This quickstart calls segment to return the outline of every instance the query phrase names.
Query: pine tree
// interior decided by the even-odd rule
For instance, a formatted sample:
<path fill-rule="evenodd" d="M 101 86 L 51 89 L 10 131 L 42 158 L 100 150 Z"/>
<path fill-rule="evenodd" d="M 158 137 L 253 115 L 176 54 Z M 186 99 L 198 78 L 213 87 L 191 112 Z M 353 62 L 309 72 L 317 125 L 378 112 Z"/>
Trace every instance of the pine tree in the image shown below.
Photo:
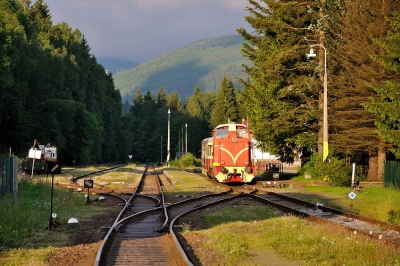
<path fill-rule="evenodd" d="M 122 114 L 125 115 L 129 113 L 130 111 L 131 106 L 128 100 L 126 100 L 123 105 Z"/>
<path fill-rule="evenodd" d="M 159 109 L 162 105 L 163 107 L 166 103 L 166 94 L 165 89 L 161 86 L 158 91 L 157 94 L 157 104 L 159 105 Z"/>
<path fill-rule="evenodd" d="M 399 8 L 400 1 L 385 1 L 367 0 L 353 1 L 347 0 L 346 5 L 346 14 L 341 18 L 340 37 L 340 42 L 330 54 L 333 61 L 337 62 L 338 69 L 331 78 L 329 94 L 331 101 L 329 119 L 331 130 L 330 134 L 332 147 L 336 154 L 353 157 L 353 161 L 358 157 L 354 155 L 365 153 L 369 160 L 368 180 L 374 180 L 383 176 L 383 162 L 386 157 L 386 145 L 378 134 L 375 124 L 377 116 L 367 111 L 362 105 L 370 103 L 370 98 L 377 94 L 367 83 L 381 84 L 388 79 L 389 72 L 372 59 L 371 55 L 383 54 L 383 49 L 373 39 L 386 36 L 389 26 L 385 18 Z"/>
<path fill-rule="evenodd" d="M 172 95 L 167 96 L 166 103 L 167 101 L 167 105 L 171 110 L 171 112 L 175 112 L 182 113 L 184 112 L 184 108 L 183 110 L 181 99 L 179 97 L 177 90 L 175 90 L 170 94 Z"/>
<path fill-rule="evenodd" d="M 136 116 L 140 113 L 141 107 L 142 106 L 144 102 L 144 97 L 143 99 L 142 93 L 140 89 L 137 89 L 136 93 L 136 97 L 133 100 L 133 106 L 131 106 L 130 111 L 134 116 Z"/>
<path fill-rule="evenodd" d="M 197 85 L 192 96 L 190 97 L 189 98 L 186 106 L 188 114 L 194 117 L 197 117 L 202 118 L 204 114 L 202 100 L 202 92 L 200 87 L 198 86 Z"/>
<path fill-rule="evenodd" d="M 397 158 L 400 158 L 400 113 L 393 110 L 399 110 L 400 106 L 400 65 L 399 61 L 400 57 L 400 16 L 398 12 L 394 16 L 388 19 L 392 28 L 387 37 L 375 39 L 375 42 L 381 47 L 385 49 L 385 54 L 373 55 L 372 59 L 383 66 L 390 74 L 384 82 L 385 83 L 370 83 L 369 85 L 377 94 L 376 96 L 372 96 L 370 103 L 365 104 L 368 110 L 380 118 L 376 123 L 378 130 L 378 134 L 388 143 L 393 144 L 390 150 L 394 153 Z"/>
<path fill-rule="evenodd" d="M 48 32 L 52 27 L 52 20 L 50 12 L 49 7 L 43 0 L 37 0 L 33 5 L 31 8 L 30 13 L 31 24 L 33 28 L 33 32 L 37 35 L 41 32 Z"/>
<path fill-rule="evenodd" d="M 225 76 L 224 76 L 217 91 L 215 104 L 212 112 L 211 121 L 211 126 L 215 127 L 220 124 L 227 123 L 228 121 L 233 122 L 240 122 L 240 121 L 236 99 L 235 90 L 233 87 L 233 84 L 231 80 Z"/>
<path fill-rule="evenodd" d="M 279 155 L 283 161 L 292 161 L 296 153 L 305 155 L 316 148 L 318 132 L 320 128 L 318 121 L 321 113 L 319 108 L 320 94 L 322 86 L 319 80 L 310 77 L 314 76 L 312 65 L 307 62 L 306 53 L 309 47 L 307 41 L 315 39 L 314 32 L 309 30 L 311 25 L 315 24 L 316 20 L 309 11 L 308 7 L 309 1 L 278 1 L 270 0 L 258 1 L 248 0 L 252 6 L 246 8 L 251 15 L 244 17 L 252 29 L 252 33 L 240 27 L 237 32 L 247 41 L 243 46 L 242 52 L 252 63 L 252 65 L 245 65 L 244 70 L 248 75 L 248 79 L 241 81 L 244 88 L 242 92 L 241 101 L 245 104 L 253 135 L 258 140 L 271 152 Z"/>

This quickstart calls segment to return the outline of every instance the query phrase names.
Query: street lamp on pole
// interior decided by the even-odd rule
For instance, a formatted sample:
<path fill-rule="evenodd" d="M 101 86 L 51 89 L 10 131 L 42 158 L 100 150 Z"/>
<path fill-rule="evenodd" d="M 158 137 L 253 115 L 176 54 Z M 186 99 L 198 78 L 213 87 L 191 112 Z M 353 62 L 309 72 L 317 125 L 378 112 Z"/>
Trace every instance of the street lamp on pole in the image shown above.
<path fill-rule="evenodd" d="M 324 84 L 323 109 L 323 161 L 325 161 L 328 155 L 328 121 L 327 100 L 327 53 L 326 49 L 323 45 L 319 44 L 312 44 L 314 45 L 310 45 L 310 50 L 308 55 L 306 56 L 310 58 L 315 57 L 316 57 L 313 47 L 320 47 L 324 49 Z"/>
<path fill-rule="evenodd" d="M 187 147 L 188 149 L 187 144 L 187 122 L 185 125 L 186 130 L 185 141 L 185 153 L 186 155 L 188 150 Z"/>

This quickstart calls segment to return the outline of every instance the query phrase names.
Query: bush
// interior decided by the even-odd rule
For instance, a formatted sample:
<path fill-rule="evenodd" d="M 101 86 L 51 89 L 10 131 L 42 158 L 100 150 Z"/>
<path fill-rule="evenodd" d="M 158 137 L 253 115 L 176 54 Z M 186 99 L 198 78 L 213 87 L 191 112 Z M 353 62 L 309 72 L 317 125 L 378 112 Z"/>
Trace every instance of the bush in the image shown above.
<path fill-rule="evenodd" d="M 304 174 L 308 174 L 313 178 L 327 182 L 330 185 L 347 186 L 351 186 L 352 167 L 346 164 L 345 160 L 338 159 L 338 158 L 331 155 L 329 157 L 325 162 L 322 161 L 322 157 L 315 153 L 312 155 L 311 159 L 303 168 Z M 362 166 L 357 166 L 355 173 L 355 182 L 364 180 L 363 171 Z"/>
<path fill-rule="evenodd" d="M 187 153 L 187 154 L 182 155 L 181 159 L 175 159 L 175 160 L 171 162 L 171 166 L 180 168 L 191 167 L 200 167 L 201 165 L 201 160 L 197 158 L 192 154 L 191 153 Z"/>

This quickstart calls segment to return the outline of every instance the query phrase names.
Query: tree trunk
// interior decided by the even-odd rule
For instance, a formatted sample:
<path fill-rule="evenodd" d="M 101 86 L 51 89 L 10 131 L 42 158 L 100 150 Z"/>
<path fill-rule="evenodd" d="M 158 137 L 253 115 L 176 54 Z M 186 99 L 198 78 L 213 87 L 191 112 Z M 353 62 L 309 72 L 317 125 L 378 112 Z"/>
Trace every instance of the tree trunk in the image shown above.
<path fill-rule="evenodd" d="M 377 150 L 370 150 L 369 153 L 369 166 L 367 178 L 366 180 L 369 181 L 377 181 L 378 179 L 378 154 Z"/>
<path fill-rule="evenodd" d="M 385 148 L 381 146 L 378 149 L 378 163 L 377 176 L 377 180 L 379 181 L 383 181 L 384 169 L 384 163 L 386 160 L 386 148 Z"/>

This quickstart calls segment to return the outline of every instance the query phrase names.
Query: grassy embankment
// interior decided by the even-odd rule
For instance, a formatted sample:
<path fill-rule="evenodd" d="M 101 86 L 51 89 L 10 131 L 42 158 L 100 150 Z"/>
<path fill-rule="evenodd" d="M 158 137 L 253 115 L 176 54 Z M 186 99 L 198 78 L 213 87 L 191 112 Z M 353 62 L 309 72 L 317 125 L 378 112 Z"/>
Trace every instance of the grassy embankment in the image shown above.
<path fill-rule="evenodd" d="M 249 260 L 253 253 L 259 254 L 271 249 L 289 261 L 298 262 L 302 265 L 399 265 L 400 252 L 387 246 L 381 245 L 359 234 L 355 235 L 336 227 L 313 225 L 295 217 L 275 217 L 273 211 L 268 207 L 257 207 L 246 206 L 238 208 L 229 208 L 217 213 L 211 213 L 203 218 L 210 228 L 202 231 L 189 231 L 185 234 L 202 234 L 209 240 L 203 243 L 222 257 L 224 265 L 267 265 Z M 42 265 L 57 247 L 69 245 L 74 229 L 61 226 L 58 232 L 44 230 L 49 220 L 50 204 L 50 186 L 27 183 L 20 183 L 19 202 L 17 206 L 12 205 L 12 197 L 0 199 L 0 265 Z M 315 202 L 319 201 L 329 206 L 334 206 L 385 221 L 389 219 L 389 210 L 399 211 L 400 192 L 390 189 L 376 187 L 366 188 L 365 192 L 359 193 L 356 199 L 351 201 L 347 199 L 348 188 L 342 188 L 322 186 L 314 186 L 312 182 L 300 178 L 296 180 L 305 184 L 301 189 L 293 188 L 275 189 L 279 192 L 285 192 Z M 84 228 L 85 220 L 97 213 L 111 211 L 100 204 L 84 205 L 84 194 L 72 193 L 55 185 L 53 212 L 57 213 L 56 221 L 66 222 L 71 217 L 77 218 L 80 222 L 79 228 Z M 174 178 L 174 183 L 166 187 L 167 193 L 182 195 L 196 194 L 206 190 L 214 190 L 206 179 L 194 174 L 172 170 L 167 172 Z M 112 181 L 132 183 L 137 182 L 139 175 L 132 172 L 129 166 L 117 173 L 101 174 L 95 178 L 95 185 Z M 55 182 L 65 182 L 67 175 L 79 176 L 78 170 L 70 170 L 55 178 Z M 93 171 L 93 169 L 81 169 L 81 171 Z"/>
<path fill-rule="evenodd" d="M 202 242 L 207 251 L 201 259 L 204 265 L 216 265 L 211 261 L 207 260 L 209 252 L 215 252 L 222 260 L 219 265 L 269 265 L 271 252 L 278 255 L 278 262 L 287 265 L 400 265 L 400 251 L 363 235 L 350 232 L 339 226 L 325 225 L 315 225 L 292 216 L 278 217 L 270 207 L 260 207 L 247 205 L 227 208 L 217 213 L 211 213 L 202 217 L 209 229 L 200 231 L 186 231 L 185 234 L 200 235 L 204 238 Z M 292 196 L 301 198 L 314 203 L 320 202 L 327 206 L 334 207 L 387 222 L 392 218 L 393 222 L 398 223 L 398 219 L 394 219 L 389 213 L 399 212 L 400 192 L 392 189 L 387 189 L 380 187 L 366 187 L 364 192 L 359 192 L 355 200 L 348 199 L 349 188 L 316 185 L 310 180 L 299 177 L 292 180 L 303 183 L 298 187 L 273 189 L 281 193 L 288 193 Z M 179 184 L 180 179 L 177 173 L 171 172 Z M 283 260 L 279 261 L 280 256 Z"/>
<path fill-rule="evenodd" d="M 64 169 L 60 175 L 55 175 L 54 182 L 53 211 L 57 216 L 53 222 L 65 224 L 54 230 L 46 230 L 50 220 L 51 200 L 51 176 L 34 176 L 33 182 L 23 181 L 19 182 L 18 204 L 14 205 L 12 195 L 0 199 L 0 265 L 43 265 L 51 254 L 59 247 L 71 245 L 74 234 L 78 234 L 80 230 L 91 230 L 88 221 L 95 215 L 110 212 L 117 212 L 117 208 L 107 207 L 101 203 L 85 204 L 85 192 L 78 193 L 60 185 L 69 183 L 66 176 L 73 175 L 77 177 L 90 172 L 101 170 L 102 168 L 89 167 L 91 168 Z M 130 165 L 116 171 L 107 173 L 100 173 L 93 176 L 95 188 L 115 181 L 136 184 L 142 175 L 133 172 L 134 165 Z M 79 227 L 71 228 L 66 224 L 71 217 L 79 220 Z M 125 185 L 119 183 L 107 185 L 115 188 Z M 90 197 L 94 199 L 95 195 Z"/>

